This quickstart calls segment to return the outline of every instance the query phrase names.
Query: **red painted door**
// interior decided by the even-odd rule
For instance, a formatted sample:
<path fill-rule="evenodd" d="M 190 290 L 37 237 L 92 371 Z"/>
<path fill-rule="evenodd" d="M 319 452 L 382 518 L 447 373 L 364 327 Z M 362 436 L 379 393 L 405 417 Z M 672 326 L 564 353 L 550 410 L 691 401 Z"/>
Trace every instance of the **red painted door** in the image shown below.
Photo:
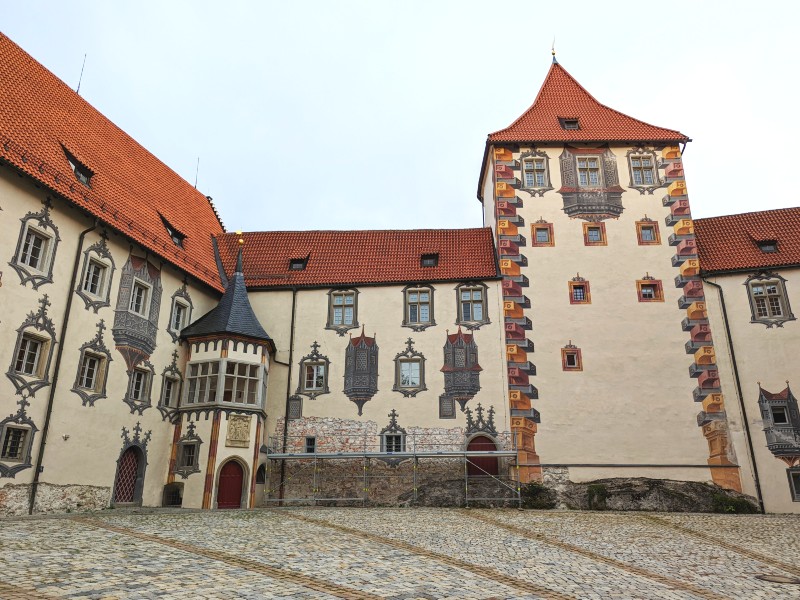
<path fill-rule="evenodd" d="M 486 477 L 490 475 L 498 475 L 498 458 L 490 456 L 473 456 L 468 458 L 467 468 L 469 477 Z M 468 442 L 467 451 L 495 451 L 497 448 L 495 444 L 490 438 L 483 436 L 477 436 Z"/>
<path fill-rule="evenodd" d="M 240 508 L 243 486 L 243 468 L 235 461 L 231 460 L 224 465 L 221 470 L 219 480 L 217 503 L 218 508 L 222 509 L 233 508 Z"/>
<path fill-rule="evenodd" d="M 130 503 L 135 501 L 135 496 L 136 482 L 139 468 L 138 461 L 138 455 L 136 449 L 131 447 L 126 450 L 119 460 L 114 495 L 114 503 Z"/>

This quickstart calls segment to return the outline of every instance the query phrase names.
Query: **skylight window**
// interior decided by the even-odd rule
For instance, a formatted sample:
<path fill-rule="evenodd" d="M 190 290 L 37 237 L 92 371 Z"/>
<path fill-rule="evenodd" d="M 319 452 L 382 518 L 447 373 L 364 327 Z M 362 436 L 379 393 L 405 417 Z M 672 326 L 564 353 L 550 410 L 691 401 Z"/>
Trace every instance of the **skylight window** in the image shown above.
<path fill-rule="evenodd" d="M 563 130 L 580 130 L 579 118 L 559 118 L 559 122 Z"/>
<path fill-rule="evenodd" d="M 79 161 L 70 153 L 64 148 L 64 153 L 77 180 L 87 187 L 91 187 L 90 182 L 93 172 Z"/>
<path fill-rule="evenodd" d="M 425 254 L 421 255 L 420 264 L 423 267 L 434 267 L 438 265 L 439 255 L 438 253 L 431 253 L 429 254 Z"/>
<path fill-rule="evenodd" d="M 161 214 L 160 216 L 163 224 L 169 236 L 175 245 L 183 249 L 183 243 L 186 236 L 169 223 Z"/>
<path fill-rule="evenodd" d="M 757 242 L 757 244 L 760 250 L 765 253 L 775 253 L 778 251 L 777 244 L 777 240 L 766 240 Z"/>

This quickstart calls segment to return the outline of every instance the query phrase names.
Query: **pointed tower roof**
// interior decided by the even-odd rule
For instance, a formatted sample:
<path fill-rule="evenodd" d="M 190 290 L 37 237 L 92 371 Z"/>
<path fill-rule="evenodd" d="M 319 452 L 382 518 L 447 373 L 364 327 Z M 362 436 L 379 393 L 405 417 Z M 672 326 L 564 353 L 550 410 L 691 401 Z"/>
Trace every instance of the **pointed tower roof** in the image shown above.
<path fill-rule="evenodd" d="M 242 251 L 240 247 L 234 275 L 229 280 L 224 293 L 216 307 L 196 321 L 182 330 L 181 334 L 183 338 L 188 338 L 212 335 L 231 334 L 272 342 L 271 338 L 261 325 L 250 304 L 244 279 L 242 261 Z"/>
<path fill-rule="evenodd" d="M 508 127 L 488 135 L 487 145 L 497 142 L 582 142 L 637 141 L 688 142 L 689 138 L 678 131 L 651 125 L 608 107 L 598 101 L 571 76 L 555 59 L 532 106 Z M 564 120 L 578 120 L 577 129 L 565 128 Z"/>

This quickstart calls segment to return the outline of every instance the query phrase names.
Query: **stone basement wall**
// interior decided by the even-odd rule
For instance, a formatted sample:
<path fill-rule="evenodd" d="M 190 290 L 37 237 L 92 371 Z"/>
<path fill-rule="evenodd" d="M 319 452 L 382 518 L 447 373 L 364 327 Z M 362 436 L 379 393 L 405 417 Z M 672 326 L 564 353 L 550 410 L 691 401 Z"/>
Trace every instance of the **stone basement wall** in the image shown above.
<path fill-rule="evenodd" d="M 316 466 L 312 454 L 306 459 L 286 460 L 284 487 L 284 499 L 288 504 L 401 506 L 417 504 L 431 506 L 462 506 L 465 502 L 465 467 L 463 458 L 421 458 L 416 467 L 416 501 L 415 497 L 415 469 L 414 460 L 351 458 L 317 459 Z M 317 453 L 380 451 L 380 431 L 384 426 L 375 422 L 316 417 L 289 420 L 288 453 L 304 453 L 306 437 L 315 436 Z M 406 451 L 426 452 L 464 450 L 466 431 L 462 428 L 426 428 L 407 426 L 406 430 Z M 274 504 L 279 497 L 280 479 L 280 461 L 270 461 L 269 481 L 265 488 L 267 504 Z M 473 491 L 467 488 L 466 494 L 471 497 L 506 497 L 510 488 L 499 484 L 489 485 L 475 482 Z M 283 423 L 281 418 L 276 425 L 275 435 L 270 444 L 273 450 L 281 451 Z M 500 473 L 510 473 L 511 459 L 500 459 Z M 507 444 L 508 436 L 502 436 L 496 441 L 501 449 Z M 516 490 L 516 484 L 509 483 L 511 489 Z"/>
<path fill-rule="evenodd" d="M 110 506 L 111 496 L 111 488 L 83 485 L 56 485 L 45 483 L 39 483 L 36 501 L 33 513 L 85 512 L 105 509 Z M 28 514 L 30 484 L 11 484 L 0 488 L 0 516 L 11 516 Z"/>

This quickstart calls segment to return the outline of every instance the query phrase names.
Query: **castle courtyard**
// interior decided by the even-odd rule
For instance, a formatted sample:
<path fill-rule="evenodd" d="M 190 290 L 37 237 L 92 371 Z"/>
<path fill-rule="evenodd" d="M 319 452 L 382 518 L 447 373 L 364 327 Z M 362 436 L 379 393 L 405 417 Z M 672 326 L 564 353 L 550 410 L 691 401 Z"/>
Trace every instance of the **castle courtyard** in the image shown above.
<path fill-rule="evenodd" d="M 0 598 L 9 600 L 63 598 L 82 599 L 313 598 L 384 599 L 638 598 L 657 599 L 800 598 L 800 516 L 781 515 L 742 515 L 485 510 L 481 509 L 279 508 L 246 511 L 122 510 L 0 519 Z"/>

